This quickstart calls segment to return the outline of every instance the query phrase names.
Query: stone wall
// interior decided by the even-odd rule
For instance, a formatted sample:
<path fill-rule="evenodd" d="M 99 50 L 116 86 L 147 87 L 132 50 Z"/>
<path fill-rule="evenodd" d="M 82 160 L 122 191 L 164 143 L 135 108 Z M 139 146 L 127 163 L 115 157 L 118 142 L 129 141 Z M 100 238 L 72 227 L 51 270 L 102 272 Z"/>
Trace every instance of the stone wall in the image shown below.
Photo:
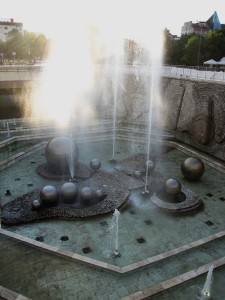
<path fill-rule="evenodd" d="M 205 152 L 213 155 L 224 160 L 225 158 L 225 85 L 221 83 L 203 81 L 184 79 L 180 79 L 164 78 L 162 84 L 162 95 L 164 106 L 165 119 L 164 128 L 173 133 L 177 139 L 193 146 Z"/>
<path fill-rule="evenodd" d="M 173 134 L 176 139 L 195 147 L 218 158 L 225 160 L 225 84 L 220 82 L 212 82 L 194 79 L 163 77 L 160 86 L 160 94 L 158 95 L 156 90 L 154 90 L 154 100 L 152 104 L 153 109 L 152 116 L 153 131 L 163 129 Z M 138 76 L 135 74 L 131 74 L 124 77 L 122 81 L 118 79 L 117 86 L 117 105 L 116 114 L 118 120 L 128 123 L 133 127 L 137 125 L 147 125 L 149 118 L 149 101 L 151 93 L 151 77 L 146 75 Z M 100 115 L 108 118 L 112 118 L 115 92 L 113 94 L 113 81 L 109 78 L 105 77 L 105 82 L 100 99 L 99 106 Z"/>

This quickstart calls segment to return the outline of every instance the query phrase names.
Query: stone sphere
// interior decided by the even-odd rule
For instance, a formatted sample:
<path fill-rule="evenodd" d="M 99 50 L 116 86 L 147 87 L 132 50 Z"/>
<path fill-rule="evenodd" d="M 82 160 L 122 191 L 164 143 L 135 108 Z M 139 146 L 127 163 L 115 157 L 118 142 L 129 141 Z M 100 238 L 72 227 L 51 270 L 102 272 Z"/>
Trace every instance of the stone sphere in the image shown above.
<path fill-rule="evenodd" d="M 103 194 L 102 190 L 99 189 L 95 191 L 95 194 L 98 200 L 102 199 L 103 195 Z"/>
<path fill-rule="evenodd" d="M 74 202 L 78 193 L 78 185 L 75 183 L 71 182 L 67 182 L 63 184 L 60 189 L 60 194 L 64 202 L 69 203 L 70 203 Z"/>
<path fill-rule="evenodd" d="M 175 195 L 179 193 L 180 191 L 181 193 L 181 184 L 178 180 L 174 179 L 170 179 L 166 180 L 166 181 L 164 185 L 164 189 L 168 194 Z"/>
<path fill-rule="evenodd" d="M 74 140 L 68 137 L 62 137 L 57 137 L 48 142 L 45 149 L 45 156 L 48 164 L 53 167 L 56 168 L 62 169 L 62 166 L 67 167 L 68 167 L 71 162 L 75 167 L 77 164 L 78 159 L 79 155 L 79 151 L 77 146 Z"/>
<path fill-rule="evenodd" d="M 94 170 L 96 171 L 97 170 L 101 167 L 101 161 L 98 159 L 92 159 L 90 163 L 90 167 Z"/>
<path fill-rule="evenodd" d="M 43 202 L 45 204 L 49 205 L 53 205 L 57 203 L 58 199 L 58 192 L 56 188 L 56 187 L 50 185 L 46 185 L 48 186 L 43 187 L 40 192 L 40 198 Z"/>
<path fill-rule="evenodd" d="M 87 204 L 91 201 L 93 196 L 92 191 L 93 190 L 89 187 L 83 187 L 80 191 L 80 197 L 83 204 Z"/>
<path fill-rule="evenodd" d="M 135 177 L 139 179 L 140 177 L 141 179 L 141 174 L 142 176 L 141 171 L 137 170 L 134 172 Z"/>
<path fill-rule="evenodd" d="M 154 169 L 154 162 L 152 160 L 148 160 L 147 162 L 146 160 L 146 170 L 147 168 L 149 173 L 150 172 Z"/>
<path fill-rule="evenodd" d="M 36 199 L 32 201 L 32 208 L 33 210 L 37 210 L 40 209 L 41 205 L 41 202 L 37 199 Z"/>
<path fill-rule="evenodd" d="M 181 171 L 184 177 L 193 180 L 198 180 L 203 174 L 205 170 L 204 164 L 201 159 L 200 159 L 196 157 L 189 157 L 182 162 L 181 167 Z"/>

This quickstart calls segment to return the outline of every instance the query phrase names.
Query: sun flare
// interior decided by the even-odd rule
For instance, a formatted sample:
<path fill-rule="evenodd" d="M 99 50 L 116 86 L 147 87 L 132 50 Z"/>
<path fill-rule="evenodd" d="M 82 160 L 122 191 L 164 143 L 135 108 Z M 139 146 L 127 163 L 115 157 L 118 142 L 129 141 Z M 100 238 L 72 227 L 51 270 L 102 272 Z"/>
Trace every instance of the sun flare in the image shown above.
<path fill-rule="evenodd" d="M 105 2 L 99 1 L 98 6 L 88 2 L 89 6 L 89 10 L 80 8 L 73 16 L 69 5 L 66 17 L 61 16 L 60 23 L 55 21 L 52 49 L 50 56 L 43 70 L 39 83 L 39 88 L 35 91 L 33 111 L 35 117 L 47 117 L 56 121 L 57 123 L 66 125 L 73 119 L 79 119 L 81 116 L 89 118 L 95 116 L 89 105 L 94 85 L 94 67 L 95 63 L 102 59 L 106 61 L 119 53 L 122 53 L 124 45 L 124 39 L 133 39 L 143 47 L 147 48 L 152 59 L 155 62 L 160 61 L 162 44 L 162 29 L 157 23 L 157 18 L 153 15 L 143 13 L 142 19 L 135 14 L 135 4 L 131 4 L 126 1 L 119 5 L 117 2 L 113 5 L 107 6 Z M 62 29 L 62 24 L 66 24 L 66 28 Z M 127 11 L 128 3 L 131 10 Z M 103 10 L 98 10 L 100 6 Z"/>

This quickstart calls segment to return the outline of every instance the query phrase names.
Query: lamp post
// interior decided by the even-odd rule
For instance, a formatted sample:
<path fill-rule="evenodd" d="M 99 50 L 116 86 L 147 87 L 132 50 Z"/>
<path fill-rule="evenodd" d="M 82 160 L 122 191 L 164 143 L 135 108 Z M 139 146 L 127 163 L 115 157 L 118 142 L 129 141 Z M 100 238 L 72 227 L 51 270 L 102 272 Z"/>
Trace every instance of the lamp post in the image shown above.
<path fill-rule="evenodd" d="M 0 64 L 3 65 L 3 54 L 4 56 L 3 52 L 0 52 L 0 55 L 1 59 Z"/>
<path fill-rule="evenodd" d="M 14 64 L 15 62 L 16 52 L 12 52 L 12 53 L 14 60 Z"/>
<path fill-rule="evenodd" d="M 201 28 L 200 33 L 199 45 L 198 50 L 197 65 L 199 71 L 199 63 L 200 59 L 201 47 L 202 33 L 202 26 L 201 22 L 198 22 Z"/>

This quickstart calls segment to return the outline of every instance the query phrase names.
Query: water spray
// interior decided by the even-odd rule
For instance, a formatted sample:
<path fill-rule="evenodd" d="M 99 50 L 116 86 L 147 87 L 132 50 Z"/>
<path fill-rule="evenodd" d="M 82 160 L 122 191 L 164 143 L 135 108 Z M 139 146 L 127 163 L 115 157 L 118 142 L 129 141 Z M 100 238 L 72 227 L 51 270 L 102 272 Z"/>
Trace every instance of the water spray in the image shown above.
<path fill-rule="evenodd" d="M 119 240 L 118 236 L 119 226 L 119 217 L 120 213 L 118 209 L 115 209 L 114 214 L 113 212 L 113 217 L 111 230 L 114 232 L 115 236 L 115 247 L 113 252 L 112 255 L 115 258 L 120 257 L 121 255 L 119 251 Z"/>
<path fill-rule="evenodd" d="M 202 300 L 211 299 L 211 290 L 213 275 L 213 270 L 214 266 L 212 264 L 209 268 L 207 275 L 207 277 L 203 288 L 201 292 L 201 298 Z"/>

